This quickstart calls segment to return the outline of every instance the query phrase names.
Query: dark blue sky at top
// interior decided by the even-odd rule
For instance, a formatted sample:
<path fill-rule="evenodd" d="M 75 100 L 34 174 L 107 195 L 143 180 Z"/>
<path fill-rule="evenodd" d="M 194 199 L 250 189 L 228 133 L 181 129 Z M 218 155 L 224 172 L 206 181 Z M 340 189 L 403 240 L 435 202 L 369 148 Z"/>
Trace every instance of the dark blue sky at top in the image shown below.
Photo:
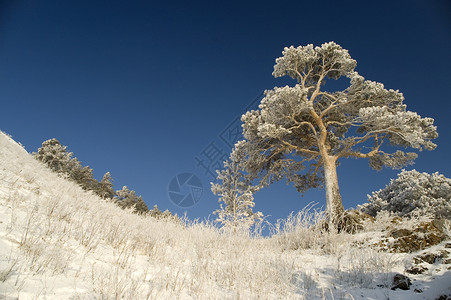
<path fill-rule="evenodd" d="M 225 2 L 169 1 L 40 1 L 0 1 L 0 130 L 10 134 L 30 152 L 35 151 L 44 140 L 55 137 L 86 165 L 91 166 L 97 179 L 110 170 L 117 189 L 126 185 L 141 195 L 151 208 L 154 204 L 182 215 L 186 211 L 190 218 L 205 218 L 218 207 L 217 198 L 210 192 L 209 185 L 211 179 L 195 161 L 212 141 L 224 153 L 231 150 L 219 140 L 219 134 L 264 90 L 294 82 L 271 77 L 274 62 L 285 46 L 315 44 L 334 41 L 346 48 L 358 63 L 356 70 L 367 79 L 382 82 L 388 88 L 398 89 L 404 93 L 408 109 L 435 119 L 440 136 L 436 141 L 438 147 L 434 152 L 422 152 L 414 168 L 420 171 L 439 172 L 450 178 L 451 141 L 450 136 L 451 5 L 449 1 L 229 1 Z M 388 170 L 378 172 L 371 170 L 366 160 L 344 160 L 338 170 L 340 187 L 345 207 L 353 207 L 366 201 L 366 195 L 385 186 L 399 172 Z M 255 194 L 256 208 L 274 220 L 300 209 L 312 200 L 324 206 L 324 191 L 310 191 L 303 197 L 284 182 Z M 204 185 L 203 196 L 195 206 L 183 210 L 170 202 L 167 192 L 171 177 L 183 172 L 195 173 Z"/>

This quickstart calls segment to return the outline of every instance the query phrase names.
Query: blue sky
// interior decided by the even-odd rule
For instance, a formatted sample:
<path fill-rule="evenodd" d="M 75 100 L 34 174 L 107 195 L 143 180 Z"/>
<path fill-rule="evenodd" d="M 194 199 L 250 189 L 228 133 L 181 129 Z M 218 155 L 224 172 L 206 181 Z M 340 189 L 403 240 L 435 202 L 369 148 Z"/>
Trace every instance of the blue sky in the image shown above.
<path fill-rule="evenodd" d="M 209 187 L 210 178 L 195 161 L 212 142 L 223 154 L 231 150 L 220 140 L 220 135 L 263 90 L 294 82 L 271 77 L 274 62 L 285 46 L 315 44 L 334 41 L 346 48 L 358 63 L 356 70 L 367 79 L 382 82 L 388 88 L 398 89 L 404 93 L 408 109 L 435 119 L 440 137 L 436 141 L 438 148 L 432 152 L 423 152 L 413 167 L 420 171 L 439 172 L 451 178 L 449 156 L 451 149 L 450 129 L 451 9 L 450 1 L 379 1 L 250 1 L 204 2 L 171 1 L 166 3 L 153 1 L 45 1 L 9 0 L 0 2 L 0 129 L 22 143 L 29 152 L 35 151 L 45 139 L 57 138 L 85 164 L 91 166 L 97 179 L 110 170 L 118 190 L 125 184 L 142 196 L 150 208 L 154 205 L 181 214 L 186 211 L 190 218 L 205 218 L 218 207 L 217 198 L 211 194 Z M 366 195 L 385 186 L 399 172 L 388 170 L 378 172 L 371 170 L 366 160 L 344 160 L 338 170 L 340 188 L 345 208 L 353 207 L 366 201 Z M 255 195 L 256 208 L 274 220 L 300 209 L 312 200 L 324 206 L 324 191 L 310 191 L 303 196 L 282 182 Z M 185 209 L 175 206 L 168 197 L 168 184 L 174 176 L 185 171 L 199 176 L 204 188 L 203 195 L 195 206 Z"/>

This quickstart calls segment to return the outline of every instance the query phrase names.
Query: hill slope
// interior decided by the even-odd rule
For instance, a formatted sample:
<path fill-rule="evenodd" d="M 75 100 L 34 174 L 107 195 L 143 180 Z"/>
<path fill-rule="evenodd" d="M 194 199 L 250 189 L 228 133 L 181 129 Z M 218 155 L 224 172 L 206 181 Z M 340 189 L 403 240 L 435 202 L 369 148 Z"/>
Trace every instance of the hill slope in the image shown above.
<path fill-rule="evenodd" d="M 0 299 L 236 299 L 388 299 L 434 299 L 441 295 L 451 294 L 451 272 L 443 261 L 434 263 L 427 273 L 409 276 L 414 280 L 409 291 L 390 290 L 394 273 L 403 273 L 415 254 L 389 254 L 368 246 L 382 234 L 375 223 L 374 230 L 355 235 L 345 234 L 322 234 L 310 227 L 308 222 L 313 215 L 306 211 L 286 221 L 285 230 L 269 238 L 225 235 L 210 225 L 201 223 L 181 224 L 136 215 L 81 189 L 75 184 L 59 177 L 37 161 L 12 139 L 0 132 Z M 443 251 L 446 241 L 432 250 Z"/>

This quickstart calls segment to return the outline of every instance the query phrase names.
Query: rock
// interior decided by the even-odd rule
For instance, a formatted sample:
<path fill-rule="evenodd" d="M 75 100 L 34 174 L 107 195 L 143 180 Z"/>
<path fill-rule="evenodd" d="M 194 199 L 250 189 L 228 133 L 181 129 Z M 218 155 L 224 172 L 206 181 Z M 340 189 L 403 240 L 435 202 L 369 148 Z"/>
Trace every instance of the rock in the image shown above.
<path fill-rule="evenodd" d="M 401 224 L 402 222 L 402 218 L 398 216 L 396 216 L 392 218 L 391 223 L 394 224 Z"/>
<path fill-rule="evenodd" d="M 399 230 L 394 230 L 390 232 L 390 236 L 396 239 L 397 238 L 409 236 L 413 234 L 414 233 L 410 230 L 406 229 L 397 229 Z"/>
<path fill-rule="evenodd" d="M 441 295 L 440 297 L 436 298 L 436 300 L 451 300 L 451 296 L 445 295 Z"/>
<path fill-rule="evenodd" d="M 413 260 L 415 264 L 419 264 L 425 262 L 429 264 L 433 264 L 437 262 L 440 262 L 445 264 L 451 260 L 446 260 L 449 256 L 449 252 L 441 249 L 440 253 L 426 253 L 422 255 L 414 256 Z"/>
<path fill-rule="evenodd" d="M 435 262 L 440 260 L 443 259 L 443 255 L 442 254 L 432 253 L 428 253 L 417 257 L 418 258 L 425 262 L 430 264 L 434 264 Z"/>
<path fill-rule="evenodd" d="M 425 244 L 422 240 L 417 238 L 416 235 L 412 234 L 412 235 L 405 236 L 397 238 L 394 239 L 396 240 L 392 243 L 388 244 L 388 247 L 391 252 L 402 253 L 410 253 L 415 252 L 421 250 L 425 248 Z"/>
<path fill-rule="evenodd" d="M 406 269 L 406 272 L 410 274 L 419 275 L 417 274 L 422 274 L 426 271 L 428 270 L 428 269 L 421 266 L 414 266 L 408 269 Z"/>
<path fill-rule="evenodd" d="M 450 225 L 450 220 L 444 219 L 434 219 L 432 222 L 433 226 L 439 230 L 440 232 L 444 233 L 449 225 Z"/>
<path fill-rule="evenodd" d="M 440 258 L 442 263 L 444 263 L 444 261 L 446 261 L 449 257 L 450 252 L 449 254 L 449 252 L 445 250 L 441 250 L 440 253 L 441 257 Z"/>
<path fill-rule="evenodd" d="M 391 225 L 387 228 L 388 232 L 388 237 L 391 237 L 395 239 L 395 241 L 388 245 L 389 250 L 393 252 L 404 253 L 410 253 L 418 251 L 438 244 L 445 240 L 446 236 L 440 228 L 441 220 L 434 220 L 430 222 L 424 222 L 418 225 L 418 227 L 411 230 L 403 228 L 399 229 L 390 229 Z"/>
<path fill-rule="evenodd" d="M 407 276 L 400 274 L 396 274 L 393 279 L 392 291 L 393 290 L 400 289 L 405 290 L 409 290 L 410 284 L 411 286 L 411 281 Z"/>

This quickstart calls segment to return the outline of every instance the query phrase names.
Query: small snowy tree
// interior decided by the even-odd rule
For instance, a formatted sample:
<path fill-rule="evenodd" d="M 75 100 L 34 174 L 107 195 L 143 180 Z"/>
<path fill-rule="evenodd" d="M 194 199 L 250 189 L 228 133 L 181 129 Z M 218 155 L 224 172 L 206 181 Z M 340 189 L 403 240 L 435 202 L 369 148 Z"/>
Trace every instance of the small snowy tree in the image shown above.
<path fill-rule="evenodd" d="M 425 173 L 421 173 L 415 170 L 407 171 L 403 170 L 396 179 L 392 179 L 389 184 L 383 189 L 372 193 L 372 196 L 368 196 L 368 202 L 357 208 L 375 217 L 379 211 L 387 211 L 395 213 L 401 216 L 410 216 L 414 213 L 418 213 L 422 215 L 431 215 L 437 218 L 444 218 L 451 219 L 451 179 L 444 176 L 437 172 L 432 174 Z"/>
<path fill-rule="evenodd" d="M 154 208 L 148 211 L 148 215 L 154 218 L 159 219 L 169 219 L 178 220 L 178 217 L 174 215 L 168 210 L 167 209 L 163 212 L 159 209 L 157 205 L 154 205 Z"/>
<path fill-rule="evenodd" d="M 410 163 L 417 157 L 417 153 L 406 153 L 400 150 L 394 151 L 393 146 L 432 150 L 437 146 L 430 141 L 438 136 L 432 118 L 422 118 L 414 112 L 407 111 L 403 95 L 397 90 L 388 90 L 380 83 L 366 80 L 355 71 L 356 63 L 345 49 L 332 41 L 316 48 L 312 45 L 284 48 L 283 56 L 276 59 L 273 75 L 279 77 L 287 75 L 298 82 L 292 87 L 287 86 L 266 91 L 258 110 L 249 111 L 242 116 L 246 153 L 245 168 L 253 179 L 260 178 L 260 185 L 265 186 L 285 177 L 289 182 L 293 182 L 298 190 L 302 192 L 309 188 L 325 185 L 326 195 L 326 209 L 331 227 L 337 227 L 340 217 L 344 211 L 340 194 L 336 168 L 340 160 L 346 158 L 368 158 L 372 168 L 379 170 L 384 166 L 398 168 Z M 345 89 L 337 90 L 341 82 L 330 87 L 331 80 L 348 79 L 350 83 Z"/>
<path fill-rule="evenodd" d="M 119 206 L 124 209 L 134 207 L 136 213 L 146 213 L 148 210 L 148 208 L 141 196 L 137 196 L 136 192 L 127 188 L 127 186 L 122 186 L 124 187 L 116 192 L 116 196 L 114 198 Z"/>
<path fill-rule="evenodd" d="M 63 173 L 67 172 L 68 165 L 71 159 L 73 154 L 71 152 L 67 152 L 67 147 L 62 145 L 57 139 L 53 138 L 43 142 L 41 147 L 33 155 L 36 159 L 45 163 L 48 167 L 54 171 L 59 173 Z"/>
<path fill-rule="evenodd" d="M 108 172 L 104 174 L 104 175 L 98 186 L 98 188 L 95 192 L 101 197 L 105 199 L 109 199 L 113 198 L 115 194 L 113 186 L 113 180 L 111 176 L 110 172 Z"/>
<path fill-rule="evenodd" d="M 250 181 L 243 172 L 243 168 L 240 164 L 243 160 L 245 154 L 241 145 L 244 143 L 241 141 L 236 144 L 234 149 L 230 156 L 229 160 L 224 162 L 224 170 L 217 171 L 217 179 L 222 182 L 217 184 L 211 183 L 211 189 L 214 194 L 220 196 L 220 208 L 213 213 L 218 214 L 217 222 L 221 223 L 226 231 L 235 233 L 249 230 L 249 228 L 258 220 L 263 216 L 260 212 L 253 212 L 254 202 L 253 194 L 259 189 L 252 185 Z"/>
<path fill-rule="evenodd" d="M 88 190 L 95 191 L 98 189 L 99 183 L 94 177 L 92 169 L 88 166 L 83 167 L 82 163 L 76 158 L 72 158 L 67 164 L 66 169 L 66 174 L 68 178 L 74 181 L 80 185 L 83 189 Z"/>
<path fill-rule="evenodd" d="M 161 214 L 162 216 L 162 211 L 160 210 L 156 204 L 155 204 L 153 209 L 148 211 L 148 215 L 155 218 L 160 218 Z"/>

